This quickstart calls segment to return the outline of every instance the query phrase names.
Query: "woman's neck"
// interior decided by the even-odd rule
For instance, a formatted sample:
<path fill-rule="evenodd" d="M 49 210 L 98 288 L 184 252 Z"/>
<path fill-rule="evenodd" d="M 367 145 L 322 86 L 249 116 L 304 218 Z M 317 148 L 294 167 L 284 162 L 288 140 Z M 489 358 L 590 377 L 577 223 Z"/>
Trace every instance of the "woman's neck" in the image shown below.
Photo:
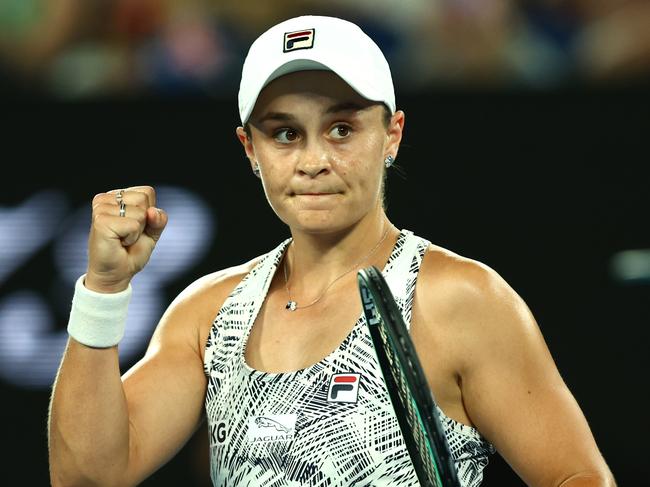
<path fill-rule="evenodd" d="M 385 258 L 387 248 L 392 249 L 398 230 L 384 214 L 382 219 L 366 224 L 360 224 L 351 229 L 330 234 L 294 232 L 294 237 L 285 254 L 283 266 L 292 289 L 299 293 L 302 289 L 308 294 L 323 289 L 336 279 L 356 268 L 369 265 Z"/>

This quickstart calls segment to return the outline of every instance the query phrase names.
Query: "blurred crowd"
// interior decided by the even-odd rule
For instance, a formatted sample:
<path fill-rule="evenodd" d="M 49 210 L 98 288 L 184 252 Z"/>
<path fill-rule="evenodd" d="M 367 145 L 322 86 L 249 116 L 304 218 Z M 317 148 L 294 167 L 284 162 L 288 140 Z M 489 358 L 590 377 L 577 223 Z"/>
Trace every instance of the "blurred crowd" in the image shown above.
<path fill-rule="evenodd" d="M 243 58 L 252 39 L 277 21 L 299 14 L 337 15 L 356 22 L 377 41 L 388 57 L 398 89 L 403 92 L 439 86 L 471 86 L 551 88 L 574 83 L 624 83 L 645 80 L 650 73 L 650 0 L 637 0 L 315 0 L 0 0 L 0 87 L 42 93 L 56 97 L 135 96 L 233 93 L 238 83 Z"/>

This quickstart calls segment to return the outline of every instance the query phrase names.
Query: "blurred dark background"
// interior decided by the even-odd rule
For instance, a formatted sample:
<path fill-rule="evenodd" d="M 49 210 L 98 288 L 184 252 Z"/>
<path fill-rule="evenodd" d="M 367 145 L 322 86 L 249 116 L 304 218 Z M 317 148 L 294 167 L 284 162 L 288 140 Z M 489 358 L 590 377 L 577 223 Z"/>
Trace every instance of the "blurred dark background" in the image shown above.
<path fill-rule="evenodd" d="M 3 485 L 48 485 L 46 423 L 50 388 L 62 350 L 73 282 L 84 269 L 90 199 L 100 191 L 137 184 L 154 184 L 172 220 L 150 264 L 138 277 L 121 355 L 124 371 L 142 355 L 153 327 L 168 302 L 195 277 L 248 260 L 271 249 L 289 234 L 270 209 L 233 133 L 238 121 L 236 97 L 241 66 L 248 44 L 264 29 L 289 16 L 306 13 L 339 15 L 359 23 L 384 49 L 394 72 L 398 106 L 406 112 L 406 132 L 395 170 L 388 178 L 388 214 L 397 227 L 410 229 L 440 245 L 492 266 L 522 295 L 534 313 L 562 375 L 582 407 L 600 447 L 620 485 L 648 485 L 644 453 L 649 428 L 646 401 L 650 313 L 649 146 L 650 106 L 650 5 L 644 0 L 589 1 L 427 0 L 356 2 L 289 1 L 269 2 L 114 0 L 0 0 L 0 99 L 2 190 L 0 194 L 0 383 L 6 452 Z M 206 434 L 201 429 L 177 456 L 142 485 L 209 485 Z M 518 486 L 523 484 L 497 454 L 485 472 L 485 486 Z"/>

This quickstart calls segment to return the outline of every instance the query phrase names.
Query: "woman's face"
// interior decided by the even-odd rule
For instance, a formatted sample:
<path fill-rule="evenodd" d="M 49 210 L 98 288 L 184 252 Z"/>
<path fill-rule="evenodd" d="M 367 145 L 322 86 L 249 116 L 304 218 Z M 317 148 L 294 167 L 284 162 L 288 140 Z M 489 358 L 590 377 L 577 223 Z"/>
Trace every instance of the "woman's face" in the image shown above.
<path fill-rule="evenodd" d="M 313 233 L 343 230 L 365 218 L 370 218 L 382 211 L 381 192 L 385 156 L 396 156 L 403 127 L 403 112 L 397 112 L 392 118 L 388 128 L 384 125 L 384 105 L 364 99 L 334 73 L 327 71 L 302 71 L 283 76 L 270 83 L 260 94 L 250 120 L 250 139 L 241 127 L 236 131 L 252 164 L 259 166 L 267 200 L 279 218 L 293 229 Z"/>

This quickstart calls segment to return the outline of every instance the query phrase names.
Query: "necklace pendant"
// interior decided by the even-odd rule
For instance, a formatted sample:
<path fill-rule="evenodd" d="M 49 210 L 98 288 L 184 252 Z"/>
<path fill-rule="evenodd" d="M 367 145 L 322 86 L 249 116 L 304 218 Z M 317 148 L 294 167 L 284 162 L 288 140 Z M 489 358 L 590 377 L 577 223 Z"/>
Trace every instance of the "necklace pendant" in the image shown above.
<path fill-rule="evenodd" d="M 286 309 L 291 311 L 295 311 L 297 308 L 297 303 L 294 301 L 290 300 L 287 304 L 285 308 Z"/>

